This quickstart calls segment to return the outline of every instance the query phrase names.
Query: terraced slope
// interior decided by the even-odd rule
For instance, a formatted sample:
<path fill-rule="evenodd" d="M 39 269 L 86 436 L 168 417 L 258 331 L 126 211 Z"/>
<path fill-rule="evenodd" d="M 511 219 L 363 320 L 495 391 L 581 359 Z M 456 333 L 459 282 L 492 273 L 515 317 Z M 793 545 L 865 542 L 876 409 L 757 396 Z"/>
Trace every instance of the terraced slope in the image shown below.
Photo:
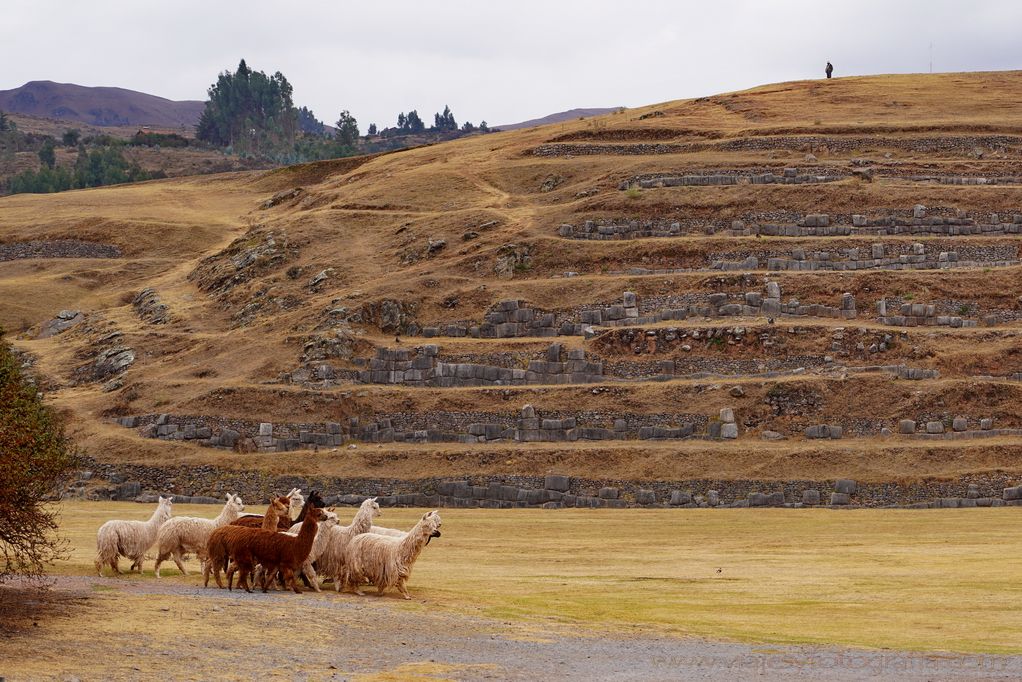
<path fill-rule="evenodd" d="M 609 482 L 629 490 L 720 492 L 723 504 L 754 490 L 782 492 L 787 503 L 842 476 L 861 482 L 851 501 L 872 504 L 964 495 L 970 481 L 981 498 L 997 496 L 1022 470 L 1020 243 L 1022 228 L 1022 79 L 1018 73 L 870 77 L 787 83 L 379 156 L 289 168 L 0 201 L 0 258 L 17 258 L 0 264 L 0 316 L 56 403 L 72 412 L 84 446 L 97 460 L 146 478 L 191 494 L 214 491 L 211 478 L 176 466 L 217 464 L 218 470 L 347 479 L 327 486 L 338 492 L 399 491 L 474 496 L 479 490 L 436 486 L 438 478 L 540 486 L 548 473 L 572 476 L 571 493 L 588 495 Z M 538 493 L 533 502 L 562 498 Z"/>

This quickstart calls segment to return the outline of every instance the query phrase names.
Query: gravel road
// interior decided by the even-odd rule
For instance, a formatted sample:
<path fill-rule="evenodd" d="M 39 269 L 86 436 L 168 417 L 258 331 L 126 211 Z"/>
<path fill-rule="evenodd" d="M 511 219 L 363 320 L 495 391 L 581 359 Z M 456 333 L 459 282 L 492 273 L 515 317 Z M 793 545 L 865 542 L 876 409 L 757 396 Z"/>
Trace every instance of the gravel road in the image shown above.
<path fill-rule="evenodd" d="M 1022 656 L 970 656 L 799 646 L 754 645 L 669 637 L 634 627 L 622 634 L 561 624 L 511 622 L 479 616 L 429 610 L 429 604 L 408 605 L 393 599 L 334 594 L 246 593 L 196 587 L 169 580 L 117 578 L 58 577 L 55 593 L 84 598 L 94 606 L 72 607 L 61 616 L 82 618 L 83 641 L 69 641 L 32 628 L 0 637 L 0 676 L 9 679 L 90 679 L 143 680 L 158 675 L 165 679 L 255 679 L 336 680 L 380 677 L 384 679 L 530 680 L 771 679 L 855 680 L 872 679 L 925 680 L 967 679 L 971 680 L 1016 679 L 1022 666 Z M 146 619 L 172 618 L 188 632 L 211 627 L 225 635 L 188 637 L 139 633 L 134 625 L 119 631 L 115 614 L 120 607 L 152 612 Z M 89 609 L 98 607 L 105 614 L 103 636 L 89 637 Z"/>

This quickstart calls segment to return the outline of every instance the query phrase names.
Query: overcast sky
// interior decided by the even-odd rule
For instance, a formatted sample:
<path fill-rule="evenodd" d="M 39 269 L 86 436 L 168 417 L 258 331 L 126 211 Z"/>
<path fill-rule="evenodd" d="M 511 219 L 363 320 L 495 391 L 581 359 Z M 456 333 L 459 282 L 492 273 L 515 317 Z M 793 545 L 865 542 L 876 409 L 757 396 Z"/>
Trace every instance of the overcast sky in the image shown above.
<path fill-rule="evenodd" d="M 295 103 L 311 107 L 319 118 L 332 123 L 341 109 L 350 109 L 364 130 L 370 122 L 392 126 L 398 112 L 416 108 L 429 125 L 433 113 L 449 103 L 458 121 L 509 123 L 576 107 L 635 106 L 738 89 L 764 83 L 821 76 L 826 60 L 833 61 L 836 75 L 929 71 L 931 41 L 934 71 L 1022 69 L 1022 3 L 1017 0 L 857 0 L 853 2 L 737 0 L 719 2 L 510 0 L 504 3 L 387 0 L 383 2 L 245 0 L 114 1 L 0 0 L 0 89 L 11 89 L 33 79 L 124 87 L 175 99 L 202 99 L 219 71 L 235 68 L 241 57 L 255 70 L 281 71 L 294 86 Z"/>

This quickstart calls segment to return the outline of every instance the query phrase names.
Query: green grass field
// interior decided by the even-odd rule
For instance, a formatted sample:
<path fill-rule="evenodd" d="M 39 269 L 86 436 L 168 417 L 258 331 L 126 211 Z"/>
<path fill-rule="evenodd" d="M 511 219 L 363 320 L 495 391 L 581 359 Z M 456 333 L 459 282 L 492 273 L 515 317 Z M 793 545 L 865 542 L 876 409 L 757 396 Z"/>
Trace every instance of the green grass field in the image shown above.
<path fill-rule="evenodd" d="M 1016 508 L 981 510 L 599 510 L 442 510 L 444 534 L 422 553 L 410 583 L 411 595 L 436 607 L 540 624 L 547 622 L 576 623 L 623 632 L 651 629 L 678 635 L 753 642 L 833 644 L 877 648 L 1022 654 L 1022 516 Z M 65 574 L 92 573 L 95 529 L 108 518 L 147 518 L 152 506 L 127 503 L 65 503 L 62 527 L 72 543 L 72 555 L 55 570 Z M 413 524 L 422 510 L 386 509 L 378 524 L 402 528 Z M 175 515 L 215 516 L 217 507 L 176 505 Z M 181 578 L 171 562 L 164 574 L 173 580 L 198 581 L 197 575 Z M 317 599 L 358 599 L 328 591 Z M 339 509 L 343 520 L 355 510 Z M 414 602 L 400 608 L 423 608 Z"/>

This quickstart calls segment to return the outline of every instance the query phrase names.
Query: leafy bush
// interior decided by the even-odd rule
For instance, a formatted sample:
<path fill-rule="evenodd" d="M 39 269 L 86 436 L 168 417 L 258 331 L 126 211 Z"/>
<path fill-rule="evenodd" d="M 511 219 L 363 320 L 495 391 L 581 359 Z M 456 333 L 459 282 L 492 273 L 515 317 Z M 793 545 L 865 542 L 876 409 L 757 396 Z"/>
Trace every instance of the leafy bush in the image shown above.
<path fill-rule="evenodd" d="M 40 576 L 46 565 L 63 555 L 64 545 L 56 536 L 56 509 L 45 501 L 80 465 L 71 440 L 65 434 L 62 418 L 43 402 L 37 388 L 21 372 L 20 363 L 7 343 L 0 339 L 0 450 L 3 454 L 3 465 L 0 470 L 0 582 L 15 575 Z"/>

